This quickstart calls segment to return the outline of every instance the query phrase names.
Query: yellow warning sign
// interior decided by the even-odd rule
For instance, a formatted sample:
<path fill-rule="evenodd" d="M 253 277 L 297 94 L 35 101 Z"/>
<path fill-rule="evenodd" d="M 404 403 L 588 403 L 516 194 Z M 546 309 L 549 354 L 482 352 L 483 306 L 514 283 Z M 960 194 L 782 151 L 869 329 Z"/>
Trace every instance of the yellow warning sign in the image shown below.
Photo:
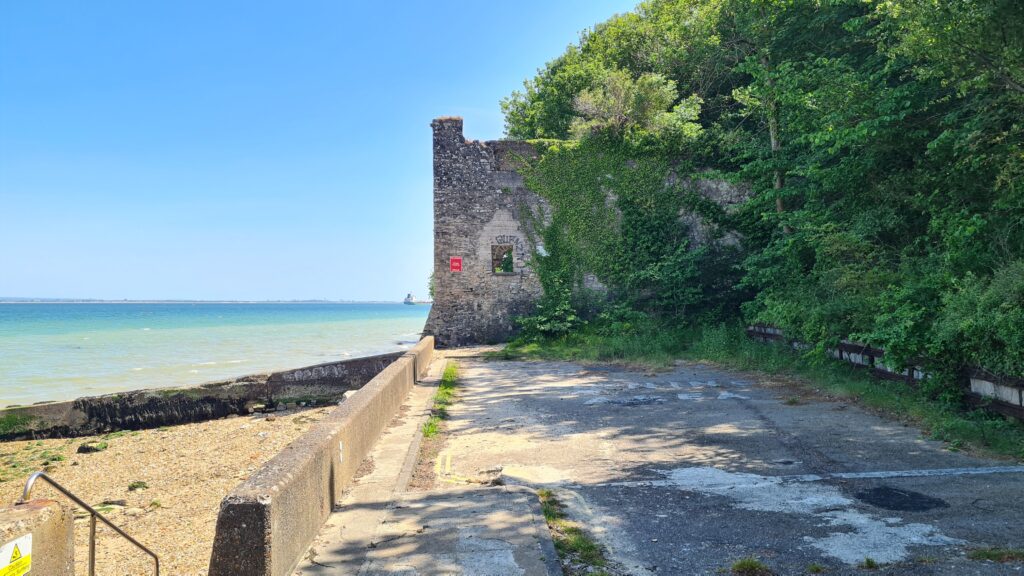
<path fill-rule="evenodd" d="M 31 567 L 31 560 L 32 538 L 31 534 L 27 534 L 13 541 L 0 546 L 0 576 L 24 576 L 30 573 Z"/>
<path fill-rule="evenodd" d="M 26 555 L 20 557 L 5 567 L 0 569 L 0 576 L 23 576 L 29 573 L 31 569 L 31 555 Z"/>

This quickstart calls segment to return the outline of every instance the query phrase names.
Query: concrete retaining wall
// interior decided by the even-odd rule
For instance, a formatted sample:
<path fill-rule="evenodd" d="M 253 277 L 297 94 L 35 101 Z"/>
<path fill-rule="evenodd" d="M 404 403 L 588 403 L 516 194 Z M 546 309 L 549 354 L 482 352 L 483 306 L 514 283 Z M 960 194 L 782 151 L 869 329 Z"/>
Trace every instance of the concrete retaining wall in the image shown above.
<path fill-rule="evenodd" d="M 968 400 L 974 405 L 1006 415 L 1024 420 L 1024 379 L 1003 376 L 979 369 L 974 369 L 967 375 Z"/>
<path fill-rule="evenodd" d="M 961 383 L 965 391 L 965 398 L 968 404 L 994 412 L 1024 420 L 1024 379 L 995 374 L 979 368 L 962 369 Z M 859 343 L 843 340 L 836 348 L 827 350 L 832 357 L 872 371 L 877 377 L 907 382 L 913 386 L 931 376 L 921 365 L 895 366 L 886 360 L 884 350 Z M 786 342 L 795 349 L 807 349 L 808 345 L 786 339 L 781 329 L 771 326 L 756 325 L 747 327 L 747 337 L 764 342 Z"/>
<path fill-rule="evenodd" d="M 39 499 L 5 508 L 0 508 L 0 557 L 0 573 L 10 570 L 14 574 L 24 574 L 21 570 L 30 566 L 31 575 L 50 576 L 74 576 L 74 555 L 73 516 L 70 508 L 56 501 Z M 11 562 L 14 545 L 18 545 L 19 560 Z"/>
<path fill-rule="evenodd" d="M 143 390 L 0 410 L 0 440 L 80 436 L 127 429 L 142 429 L 215 419 L 232 414 L 247 414 L 253 405 L 303 402 L 314 403 L 335 403 L 347 391 L 360 388 L 383 369 L 401 356 L 403 352 L 387 354 L 328 363 L 275 373 L 246 376 L 234 380 L 205 384 L 198 387 Z"/>
<path fill-rule="evenodd" d="M 415 356 L 415 369 L 417 380 L 426 376 L 432 359 L 435 341 L 433 336 L 424 336 L 419 343 L 406 353 Z"/>
<path fill-rule="evenodd" d="M 209 572 L 209 576 L 289 576 L 350 483 L 358 468 L 390 421 L 397 413 L 419 374 L 425 374 L 433 353 L 433 339 L 428 337 L 382 371 L 329 415 L 258 470 L 245 482 L 232 491 L 221 503 Z"/>

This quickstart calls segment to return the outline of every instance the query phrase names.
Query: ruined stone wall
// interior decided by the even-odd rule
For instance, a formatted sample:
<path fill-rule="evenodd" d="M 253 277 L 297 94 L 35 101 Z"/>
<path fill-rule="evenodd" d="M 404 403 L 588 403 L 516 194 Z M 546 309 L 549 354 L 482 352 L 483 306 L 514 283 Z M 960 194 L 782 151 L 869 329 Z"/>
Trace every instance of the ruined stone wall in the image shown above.
<path fill-rule="evenodd" d="M 479 142 L 465 140 L 462 118 L 439 118 L 433 122 L 434 193 L 434 301 L 424 332 L 434 336 L 440 347 L 506 341 L 514 332 L 514 317 L 531 312 L 541 290 L 536 274 L 527 266 L 531 251 L 523 217 L 527 211 L 536 211 L 543 201 L 524 187 L 522 177 L 514 170 L 518 159 L 535 156 L 534 148 L 525 142 L 502 141 Z M 511 246 L 513 256 L 511 273 L 493 272 L 492 251 L 495 246 Z"/>
<path fill-rule="evenodd" d="M 548 212 L 546 203 L 541 197 L 527 189 L 517 169 L 524 159 L 535 158 L 537 153 L 530 143 L 515 141 L 466 141 L 461 118 L 440 118 L 433 121 L 434 202 L 434 303 L 425 327 L 425 334 L 434 336 L 439 346 L 446 347 L 507 341 L 515 332 L 514 318 L 531 313 L 542 292 L 538 278 L 528 264 L 533 248 L 530 244 L 527 217 Z M 710 177 L 698 177 L 681 182 L 684 188 L 731 211 L 749 198 L 749 187 Z M 737 245 L 740 239 L 733 233 L 721 230 L 695 213 L 682 211 L 679 223 L 688 227 L 692 250 L 708 244 Z M 495 246 L 511 246 L 514 255 L 511 273 L 496 273 L 493 268 L 492 251 Z M 585 286 L 596 291 L 605 288 L 589 273 L 585 279 Z M 671 173 L 666 183 L 667 189 L 681 183 Z"/>

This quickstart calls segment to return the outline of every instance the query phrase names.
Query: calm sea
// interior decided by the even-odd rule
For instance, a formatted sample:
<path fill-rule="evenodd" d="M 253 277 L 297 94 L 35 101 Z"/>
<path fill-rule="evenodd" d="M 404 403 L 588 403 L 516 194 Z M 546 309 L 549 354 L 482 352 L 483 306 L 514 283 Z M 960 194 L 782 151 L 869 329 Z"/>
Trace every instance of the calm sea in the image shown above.
<path fill-rule="evenodd" d="M 430 306 L 393 304 L 336 304 L 216 303 L 104 304 L 0 304 L 0 406 L 58 400 L 136 389 L 187 385 L 399 350 L 414 345 L 425 322 Z"/>

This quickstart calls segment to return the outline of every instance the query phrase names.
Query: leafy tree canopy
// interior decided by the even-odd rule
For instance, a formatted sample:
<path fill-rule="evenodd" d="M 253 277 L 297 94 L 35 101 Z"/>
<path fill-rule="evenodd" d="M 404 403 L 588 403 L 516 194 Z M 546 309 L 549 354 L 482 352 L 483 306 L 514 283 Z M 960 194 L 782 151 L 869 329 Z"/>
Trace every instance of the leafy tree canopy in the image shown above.
<path fill-rule="evenodd" d="M 582 287 L 585 273 L 595 274 L 617 306 L 685 321 L 734 317 L 779 325 L 793 336 L 824 346 L 848 335 L 884 347 L 903 360 L 924 356 L 935 371 L 971 363 L 1024 377 L 1024 79 L 1024 4 L 1018 0 L 651 0 L 584 33 L 578 42 L 502 102 L 509 138 L 543 139 L 541 158 L 525 170 L 529 183 L 551 203 L 541 233 L 547 255 L 535 257 L 552 309 L 571 314 L 574 322 L 597 313 Z M 725 213 L 694 195 L 687 182 L 710 175 L 749 186 L 753 196 L 738 211 Z M 697 211 L 721 232 L 743 239 L 736 250 L 697 245 L 680 215 L 684 211 Z"/>

